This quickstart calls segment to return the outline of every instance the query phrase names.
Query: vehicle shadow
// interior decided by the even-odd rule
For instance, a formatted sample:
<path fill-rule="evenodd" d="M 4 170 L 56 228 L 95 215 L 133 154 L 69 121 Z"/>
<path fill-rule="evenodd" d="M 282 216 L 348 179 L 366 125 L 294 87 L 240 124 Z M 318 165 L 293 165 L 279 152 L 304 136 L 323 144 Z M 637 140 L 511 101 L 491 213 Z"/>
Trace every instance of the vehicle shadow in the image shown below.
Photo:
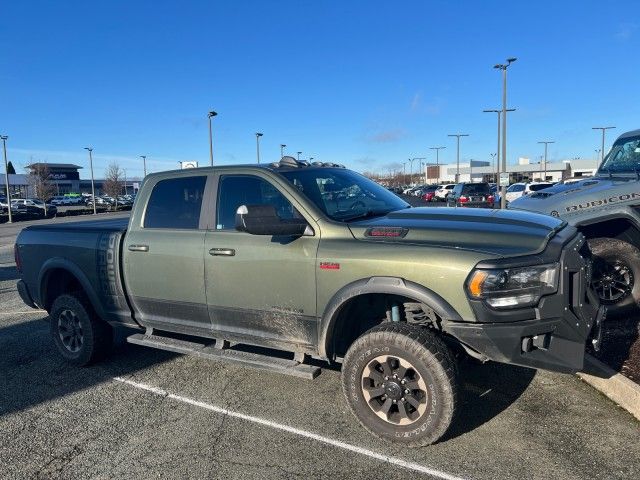
<path fill-rule="evenodd" d="M 522 395 L 534 378 L 536 371 L 528 368 L 491 362 L 483 364 L 470 360 L 464 360 L 460 370 L 461 390 L 460 407 L 452 425 L 440 442 L 450 440 L 469 432 L 489 421 L 504 411 Z"/>
<path fill-rule="evenodd" d="M 57 353 L 49 335 L 49 326 L 46 315 L 33 320 L 20 321 L 0 327 L 0 370 L 2 378 L 2 388 L 0 388 L 0 417 L 12 413 L 22 411 L 36 405 L 48 402 L 111 380 L 117 376 L 126 376 L 172 359 L 177 355 L 169 352 L 136 347 L 126 343 L 122 334 L 116 335 L 114 350 L 107 359 L 92 366 L 82 368 L 69 365 Z"/>
<path fill-rule="evenodd" d="M 588 352 L 617 372 L 622 373 L 636 381 L 640 378 L 640 318 L 636 317 L 621 319 L 609 319 L 604 322 L 603 329 L 602 344 L 599 352 L 590 351 Z M 584 372 L 594 376 L 603 377 L 602 372 L 598 369 L 585 369 Z"/>

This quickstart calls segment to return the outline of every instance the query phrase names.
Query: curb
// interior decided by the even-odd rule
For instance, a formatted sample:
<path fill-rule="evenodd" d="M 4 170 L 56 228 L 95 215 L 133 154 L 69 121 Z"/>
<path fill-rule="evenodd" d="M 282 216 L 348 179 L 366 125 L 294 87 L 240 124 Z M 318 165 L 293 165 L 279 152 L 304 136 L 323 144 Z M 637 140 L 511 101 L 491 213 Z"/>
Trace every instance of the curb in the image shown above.
<path fill-rule="evenodd" d="M 640 385 L 613 370 L 602 362 L 590 355 L 586 354 L 585 359 L 584 371 L 577 374 L 581 379 L 601 392 L 614 402 L 632 414 L 636 419 L 640 420 Z"/>

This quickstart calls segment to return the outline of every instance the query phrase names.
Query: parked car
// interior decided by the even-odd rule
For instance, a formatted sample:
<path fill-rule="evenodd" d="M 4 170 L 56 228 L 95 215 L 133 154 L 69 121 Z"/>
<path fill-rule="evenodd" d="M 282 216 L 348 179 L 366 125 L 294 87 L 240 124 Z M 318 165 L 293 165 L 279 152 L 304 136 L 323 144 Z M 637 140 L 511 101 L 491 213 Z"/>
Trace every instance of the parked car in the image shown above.
<path fill-rule="evenodd" d="M 589 253 L 583 235 L 560 219 L 526 212 L 411 208 L 405 201 L 365 177 L 334 164 L 308 165 L 286 156 L 279 162 L 258 166 L 229 166 L 153 173 L 146 177 L 130 220 L 122 219 L 27 227 L 17 237 L 15 255 L 19 276 L 18 291 L 25 304 L 48 311 L 52 341 L 63 359 L 80 367 L 105 357 L 113 339 L 113 327 L 125 325 L 140 330 L 126 338 L 131 343 L 220 361 L 227 360 L 311 379 L 319 373 L 319 367 L 308 363 L 309 356 L 342 365 L 342 383 L 347 406 L 368 431 L 409 448 L 432 444 L 445 434 L 461 409 L 474 409 L 457 396 L 459 362 L 467 354 L 477 359 L 566 372 L 581 370 L 590 333 L 596 346 L 604 309 L 588 285 Z M 230 348 L 231 342 L 278 349 L 291 355 L 291 359 Z M 356 191 L 357 196 L 344 205 L 322 197 L 325 187 L 335 192 Z M 192 341 L 174 334 L 200 337 Z"/>
<path fill-rule="evenodd" d="M 451 193 L 456 184 L 450 183 L 452 184 L 445 184 L 439 185 L 435 192 L 435 199 L 438 201 L 446 201 L 447 196 Z"/>
<path fill-rule="evenodd" d="M 31 216 L 46 218 L 51 218 L 57 216 L 57 207 L 52 204 L 46 204 L 42 200 L 36 199 L 12 199 L 12 205 L 15 205 L 23 209 L 21 213 Z"/>
<path fill-rule="evenodd" d="M 464 182 L 456 185 L 447 198 L 447 205 L 452 207 L 494 208 L 494 198 L 490 191 L 490 187 L 488 183 L 471 183 Z"/>
<path fill-rule="evenodd" d="M 521 196 L 530 194 L 532 192 L 539 191 L 553 186 L 555 183 L 547 182 L 532 182 L 528 183 L 518 182 L 520 183 L 515 183 L 508 187 L 506 195 L 506 201 L 511 202 L 521 197 Z"/>
<path fill-rule="evenodd" d="M 59 195 L 52 197 L 49 201 L 52 205 L 59 206 L 65 205 L 65 197 L 60 195 Z"/>
<path fill-rule="evenodd" d="M 426 187 L 425 188 L 422 193 L 422 199 L 428 202 L 436 201 L 434 200 L 435 194 L 435 192 L 438 187 L 438 185 L 430 185 Z"/>

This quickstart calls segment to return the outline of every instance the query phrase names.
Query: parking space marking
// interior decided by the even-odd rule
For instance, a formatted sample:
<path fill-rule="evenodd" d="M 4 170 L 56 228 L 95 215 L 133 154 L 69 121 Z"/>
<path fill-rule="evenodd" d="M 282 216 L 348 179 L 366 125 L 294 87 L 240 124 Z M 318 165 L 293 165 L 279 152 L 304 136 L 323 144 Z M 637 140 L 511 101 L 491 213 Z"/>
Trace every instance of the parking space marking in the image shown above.
<path fill-rule="evenodd" d="M 119 377 L 114 377 L 114 380 L 141 390 L 157 395 L 227 416 L 247 421 L 323 443 L 345 450 L 362 455 L 387 463 L 444 480 L 464 480 L 461 478 L 442 471 L 398 458 L 382 454 L 338 440 L 333 439 L 311 432 L 257 417 L 230 410 L 186 397 L 170 393 L 160 388 Z"/>
<path fill-rule="evenodd" d="M 32 310 L 28 311 L 20 311 L 4 312 L 0 312 L 0 315 L 5 315 L 24 314 L 40 314 L 47 313 L 46 310 Z"/>

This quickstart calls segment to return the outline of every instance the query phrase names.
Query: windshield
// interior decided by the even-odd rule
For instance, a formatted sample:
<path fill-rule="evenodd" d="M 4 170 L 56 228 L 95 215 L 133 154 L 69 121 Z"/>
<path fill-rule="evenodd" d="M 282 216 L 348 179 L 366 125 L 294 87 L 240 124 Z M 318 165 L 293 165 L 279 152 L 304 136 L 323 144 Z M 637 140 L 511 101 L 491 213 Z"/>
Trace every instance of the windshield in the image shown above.
<path fill-rule="evenodd" d="M 629 137 L 616 141 L 597 173 L 635 173 L 637 169 L 640 172 L 640 135 L 633 137 Z"/>
<path fill-rule="evenodd" d="M 282 172 L 283 176 L 297 188 L 312 202 L 331 219 L 339 221 L 348 221 L 371 216 L 385 215 L 389 212 L 410 207 L 407 203 L 383 187 L 365 177 L 350 170 L 329 168 L 301 168 L 293 171 Z"/>
<path fill-rule="evenodd" d="M 507 190 L 507 192 L 511 193 L 514 192 L 519 192 L 524 190 L 525 189 L 525 185 L 523 184 L 512 184 Z"/>

